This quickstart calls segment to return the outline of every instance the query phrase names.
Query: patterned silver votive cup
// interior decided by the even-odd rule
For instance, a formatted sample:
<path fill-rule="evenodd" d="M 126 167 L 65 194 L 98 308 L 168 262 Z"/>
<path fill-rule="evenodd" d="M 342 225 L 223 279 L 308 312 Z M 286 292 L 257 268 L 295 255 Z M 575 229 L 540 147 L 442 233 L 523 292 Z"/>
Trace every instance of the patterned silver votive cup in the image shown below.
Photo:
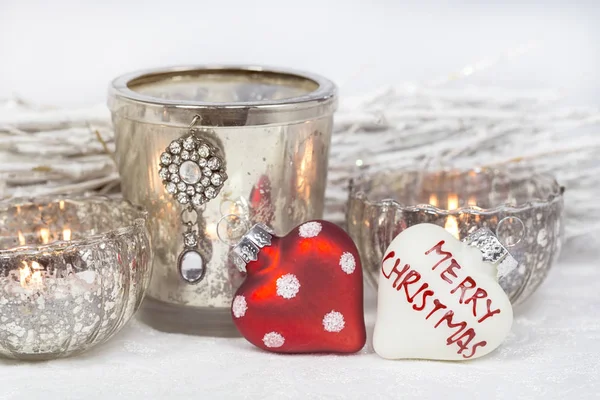
<path fill-rule="evenodd" d="M 351 182 L 347 215 L 348 231 L 357 244 L 363 260 L 366 279 L 376 287 L 382 255 L 395 236 L 408 227 L 421 223 L 433 223 L 444 227 L 460 240 L 482 227 L 490 228 L 519 263 L 515 269 L 500 279 L 500 284 L 514 304 L 522 302 L 534 292 L 542 282 L 559 254 L 563 235 L 563 189 L 552 177 L 545 175 L 534 175 L 526 169 L 496 170 L 486 168 L 462 171 L 453 170 L 432 172 L 424 171 L 395 171 L 375 173 L 361 176 Z"/>
<path fill-rule="evenodd" d="M 127 202 L 97 197 L 83 198 L 60 198 L 18 199 L 0 204 L 0 356 L 25 360 L 43 360 L 68 356 L 85 351 L 110 338 L 124 326 L 140 306 L 150 278 L 152 253 L 146 226 L 146 213 Z"/>
<path fill-rule="evenodd" d="M 219 239 L 221 219 L 233 213 L 252 224 L 262 222 L 280 233 L 286 233 L 301 222 L 321 217 L 323 212 L 329 149 L 337 98 L 335 85 L 325 78 L 307 73 L 249 66 L 194 66 L 134 72 L 114 79 L 108 95 L 115 131 L 116 151 L 124 198 L 149 210 L 149 228 L 155 251 L 154 267 L 147 298 L 140 312 L 140 319 L 159 330 L 203 335 L 228 336 L 237 334 L 230 312 L 232 298 L 243 278 L 233 263 L 232 248 Z M 205 157 L 192 143 L 206 142 L 218 160 L 213 169 Z M 203 169 L 191 166 L 191 160 Z"/>

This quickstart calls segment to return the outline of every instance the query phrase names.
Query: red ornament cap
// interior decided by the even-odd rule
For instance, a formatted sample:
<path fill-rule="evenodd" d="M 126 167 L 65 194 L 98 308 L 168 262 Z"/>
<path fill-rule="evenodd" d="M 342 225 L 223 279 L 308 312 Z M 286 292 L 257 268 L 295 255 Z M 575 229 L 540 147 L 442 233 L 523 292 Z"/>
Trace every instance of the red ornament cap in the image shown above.
<path fill-rule="evenodd" d="M 317 220 L 307 222 L 297 227 L 284 237 L 275 236 L 265 225 L 256 225 L 242 239 L 234 251 L 237 266 L 247 272 L 247 277 L 236 293 L 232 305 L 232 316 L 237 328 L 246 339 L 256 346 L 269 351 L 287 353 L 337 352 L 350 353 L 358 351 L 364 346 L 366 339 L 363 308 L 363 289 L 362 270 L 358 252 L 352 240 L 345 231 L 330 222 Z"/>

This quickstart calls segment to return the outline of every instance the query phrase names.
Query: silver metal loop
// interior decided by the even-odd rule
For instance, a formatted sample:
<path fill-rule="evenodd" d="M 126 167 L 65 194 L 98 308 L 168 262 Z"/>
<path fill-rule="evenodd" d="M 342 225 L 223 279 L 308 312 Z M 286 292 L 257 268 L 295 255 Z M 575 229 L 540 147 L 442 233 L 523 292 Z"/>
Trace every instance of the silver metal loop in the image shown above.
<path fill-rule="evenodd" d="M 524 223 L 520 218 L 513 216 L 507 216 L 500 220 L 497 225 L 495 233 L 496 237 L 500 240 L 505 247 L 510 248 L 515 246 L 519 244 L 525 236 L 526 232 L 526 228 Z"/>
<path fill-rule="evenodd" d="M 192 226 L 196 225 L 198 221 L 198 210 L 193 208 L 194 207 L 189 207 L 181 211 L 180 215 L 182 223 L 185 225 Z M 193 221 L 190 219 L 186 220 L 186 213 L 193 214 L 195 214 Z"/>
<path fill-rule="evenodd" d="M 237 245 L 240 239 L 243 235 L 249 231 L 250 227 L 250 222 L 245 218 L 239 215 L 235 214 L 226 214 L 220 218 L 216 225 L 216 233 L 219 240 L 223 243 L 230 247 L 233 247 Z M 228 238 L 224 239 L 221 234 L 219 227 L 221 226 L 222 222 L 230 217 L 234 217 L 243 223 L 244 227 L 244 231 L 239 237 L 234 239 Z"/>
<path fill-rule="evenodd" d="M 229 199 L 223 199 L 220 204 L 219 211 L 222 216 L 232 215 L 232 214 L 248 220 L 250 212 L 249 213 L 250 206 L 248 201 L 245 197 L 241 196 L 235 200 Z"/>
<path fill-rule="evenodd" d="M 197 123 L 197 122 L 201 120 L 201 116 L 197 114 L 196 114 L 193 118 L 191 122 L 188 127 L 188 130 L 192 130 L 192 129 Z"/>

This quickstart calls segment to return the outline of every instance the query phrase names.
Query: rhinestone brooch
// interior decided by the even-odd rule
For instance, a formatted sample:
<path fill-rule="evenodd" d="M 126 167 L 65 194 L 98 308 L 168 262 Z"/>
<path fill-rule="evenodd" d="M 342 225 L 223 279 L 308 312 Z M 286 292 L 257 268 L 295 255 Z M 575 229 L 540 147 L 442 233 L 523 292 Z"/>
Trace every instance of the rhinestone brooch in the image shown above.
<path fill-rule="evenodd" d="M 187 136 L 173 140 L 160 156 L 160 165 L 159 174 L 167 191 L 182 205 L 189 205 L 196 209 L 217 196 L 227 178 L 223 160 L 218 154 L 217 150 L 203 139 L 199 138 L 197 130 L 192 130 Z"/>
<path fill-rule="evenodd" d="M 227 178 L 224 159 L 219 156 L 219 151 L 200 136 L 201 131 L 192 128 L 198 118 L 194 118 L 189 130 L 185 135 L 171 142 L 159 158 L 159 175 L 167 192 L 184 208 L 181 214 L 181 222 L 185 227 L 183 238 L 184 248 L 178 258 L 178 271 L 183 280 L 191 284 L 199 283 L 204 277 L 206 270 L 206 262 L 198 247 L 200 231 L 198 223 L 205 204 L 216 197 L 222 189 Z"/>

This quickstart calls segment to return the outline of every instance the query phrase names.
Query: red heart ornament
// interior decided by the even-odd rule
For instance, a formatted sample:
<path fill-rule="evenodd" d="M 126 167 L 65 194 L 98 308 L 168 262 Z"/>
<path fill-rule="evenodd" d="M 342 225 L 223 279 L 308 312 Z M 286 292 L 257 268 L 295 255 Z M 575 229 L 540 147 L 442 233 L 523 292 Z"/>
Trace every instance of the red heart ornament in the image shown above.
<path fill-rule="evenodd" d="M 358 251 L 351 238 L 338 226 L 326 221 L 317 220 L 304 223 L 283 237 L 272 236 L 265 232 L 257 240 L 254 236 L 253 242 L 246 240 L 246 245 L 238 245 L 240 257 L 244 258 L 247 276 L 237 292 L 232 303 L 232 314 L 233 320 L 241 334 L 254 345 L 265 350 L 282 353 L 302 353 L 325 352 L 354 353 L 358 351 L 365 345 L 366 337 L 363 308 L 363 287 L 362 270 Z"/>

